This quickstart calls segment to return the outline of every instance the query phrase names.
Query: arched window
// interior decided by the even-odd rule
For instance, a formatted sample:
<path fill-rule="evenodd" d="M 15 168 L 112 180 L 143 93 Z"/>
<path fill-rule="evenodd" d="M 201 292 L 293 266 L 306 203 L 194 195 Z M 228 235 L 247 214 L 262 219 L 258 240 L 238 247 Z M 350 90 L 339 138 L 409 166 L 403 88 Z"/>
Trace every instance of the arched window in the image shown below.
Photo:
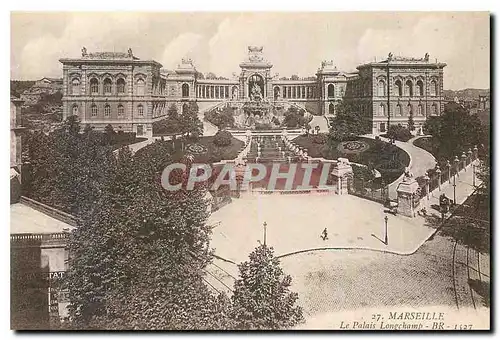
<path fill-rule="evenodd" d="M 97 106 L 98 105 L 92 104 L 91 109 L 91 116 L 95 117 L 96 116 L 97 116 L 98 109 Z"/>
<path fill-rule="evenodd" d="M 438 113 L 437 105 L 435 102 L 432 106 L 432 113 L 433 115 L 437 115 Z"/>
<path fill-rule="evenodd" d="M 395 90 L 395 95 L 398 96 L 402 96 L 402 84 L 400 80 L 396 80 L 395 85 L 394 92 Z"/>
<path fill-rule="evenodd" d="M 412 108 L 411 104 L 408 104 L 407 107 L 407 115 L 409 116 L 412 112 Z"/>
<path fill-rule="evenodd" d="M 386 89 L 386 85 L 384 80 L 379 80 L 377 90 L 377 95 L 380 96 L 385 96 Z"/>
<path fill-rule="evenodd" d="M 80 93 L 80 80 L 76 78 L 73 78 L 71 84 L 71 94 L 74 95 L 79 95 Z"/>
<path fill-rule="evenodd" d="M 124 106 L 120 104 L 119 106 L 118 104 L 118 116 L 123 116 L 124 114 Z"/>
<path fill-rule="evenodd" d="M 138 79 L 136 84 L 137 86 L 137 95 L 144 95 L 145 93 L 145 81 L 142 79 Z"/>
<path fill-rule="evenodd" d="M 327 89 L 328 91 L 328 97 L 335 97 L 335 89 L 333 84 L 329 84 Z"/>
<path fill-rule="evenodd" d="M 279 99 L 280 95 L 280 88 L 276 86 L 275 88 L 274 86 L 274 99 L 277 100 Z"/>
<path fill-rule="evenodd" d="M 438 95 L 437 82 L 434 80 L 432 80 L 430 86 L 430 95 L 432 96 L 436 96 Z"/>
<path fill-rule="evenodd" d="M 111 79 L 107 78 L 106 78 L 103 83 L 104 91 L 105 94 L 111 94 L 112 90 L 112 83 Z"/>
<path fill-rule="evenodd" d="M 330 103 L 329 106 L 329 113 L 330 115 L 334 115 L 335 113 L 335 107 L 333 103 Z"/>
<path fill-rule="evenodd" d="M 104 115 L 105 117 L 109 117 L 111 112 L 111 110 L 110 105 L 106 104 L 104 108 Z"/>
<path fill-rule="evenodd" d="M 423 109 L 422 104 L 419 104 L 418 106 L 417 113 L 419 116 L 423 116 Z"/>
<path fill-rule="evenodd" d="M 381 103 L 379 106 L 378 115 L 381 116 L 385 116 L 385 108 L 384 104 Z"/>
<path fill-rule="evenodd" d="M 188 106 L 185 102 L 185 104 L 183 104 L 182 109 L 182 114 L 185 114 L 188 110 Z"/>
<path fill-rule="evenodd" d="M 417 96 L 422 96 L 424 95 L 423 84 L 422 80 L 418 80 L 416 86 L 417 84 L 416 91 L 417 89 L 416 93 L 417 91 Z"/>
<path fill-rule="evenodd" d="M 78 105 L 76 104 L 74 104 L 72 108 L 72 115 L 78 115 Z"/>
<path fill-rule="evenodd" d="M 144 108 L 142 104 L 139 104 L 137 107 L 138 115 L 143 116 L 144 114 Z"/>
<path fill-rule="evenodd" d="M 396 109 L 396 115 L 401 116 L 402 116 L 402 106 L 399 104 L 397 104 Z"/>
<path fill-rule="evenodd" d="M 182 97 L 189 97 L 189 85 L 187 84 L 183 84 L 182 87 Z"/>
<path fill-rule="evenodd" d="M 91 94 L 98 94 L 99 92 L 99 83 L 97 79 L 96 78 L 92 78 L 90 81 L 90 90 Z"/>
<path fill-rule="evenodd" d="M 124 79 L 123 78 L 119 78 L 117 81 L 117 93 L 120 94 L 124 94 L 125 92 L 125 84 L 126 84 Z"/>
<path fill-rule="evenodd" d="M 413 84 L 411 80 L 407 80 L 405 83 L 404 94 L 406 96 L 413 96 Z"/>

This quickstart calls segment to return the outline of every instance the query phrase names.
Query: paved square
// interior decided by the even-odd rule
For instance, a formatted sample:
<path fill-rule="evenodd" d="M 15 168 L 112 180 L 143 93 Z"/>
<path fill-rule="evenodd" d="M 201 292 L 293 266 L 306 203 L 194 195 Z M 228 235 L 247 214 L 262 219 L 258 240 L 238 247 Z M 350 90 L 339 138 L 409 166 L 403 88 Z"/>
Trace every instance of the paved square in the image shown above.
<path fill-rule="evenodd" d="M 267 244 L 274 247 L 277 256 L 310 249 L 327 248 L 355 248 L 381 250 L 404 254 L 413 252 L 429 237 L 433 229 L 423 225 L 421 218 L 412 219 L 401 216 L 388 215 L 388 246 L 381 242 L 384 238 L 384 209 L 380 204 L 349 195 L 340 196 L 331 194 L 261 195 L 251 195 L 238 199 L 234 199 L 232 203 L 213 213 L 209 220 L 209 224 L 214 226 L 211 245 L 219 257 L 239 263 L 248 259 L 248 255 L 263 239 L 264 232 L 263 223 L 267 222 Z M 323 240 L 320 236 L 324 228 L 328 228 L 328 240 Z"/>

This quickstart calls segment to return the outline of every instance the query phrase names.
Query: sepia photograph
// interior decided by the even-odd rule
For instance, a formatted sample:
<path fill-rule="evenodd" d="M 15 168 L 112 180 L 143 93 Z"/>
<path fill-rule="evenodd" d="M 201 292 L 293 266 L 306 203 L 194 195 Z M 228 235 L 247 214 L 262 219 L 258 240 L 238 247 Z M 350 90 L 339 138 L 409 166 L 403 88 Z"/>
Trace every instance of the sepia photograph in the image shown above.
<path fill-rule="evenodd" d="M 10 17 L 10 326 L 11 330 L 250 331 L 330 330 L 343 331 L 456 331 L 491 330 L 491 198 L 490 46 L 492 17 L 489 12 L 89 12 L 12 11 Z"/>

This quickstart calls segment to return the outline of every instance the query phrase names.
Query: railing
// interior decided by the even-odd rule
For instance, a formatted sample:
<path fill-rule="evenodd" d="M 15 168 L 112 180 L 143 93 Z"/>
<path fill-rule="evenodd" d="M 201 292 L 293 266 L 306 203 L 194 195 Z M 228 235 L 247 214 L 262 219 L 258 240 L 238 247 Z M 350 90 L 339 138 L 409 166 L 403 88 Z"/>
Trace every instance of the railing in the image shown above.
<path fill-rule="evenodd" d="M 11 234 L 10 237 L 11 244 L 21 246 L 25 246 L 34 245 L 38 246 L 49 245 L 56 245 L 65 246 L 69 239 L 69 233 L 59 232 L 57 233 L 46 233 L 42 234 L 38 233 L 34 234 Z"/>
<path fill-rule="evenodd" d="M 307 194 L 329 194 L 334 193 L 336 192 L 336 188 L 337 187 L 334 186 L 330 187 L 320 188 L 302 189 L 280 190 L 253 189 L 252 192 L 257 194 L 266 195 L 284 195 Z"/>

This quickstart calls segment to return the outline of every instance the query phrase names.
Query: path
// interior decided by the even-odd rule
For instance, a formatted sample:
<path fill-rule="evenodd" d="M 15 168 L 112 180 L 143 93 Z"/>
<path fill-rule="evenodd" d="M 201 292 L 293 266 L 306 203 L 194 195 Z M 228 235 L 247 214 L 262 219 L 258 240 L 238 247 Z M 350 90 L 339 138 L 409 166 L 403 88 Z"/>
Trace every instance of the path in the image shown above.
<path fill-rule="evenodd" d="M 408 142 L 395 141 L 395 145 L 403 150 L 409 154 L 410 158 L 410 169 L 413 174 L 415 178 L 420 176 L 424 176 L 427 170 L 435 167 L 436 161 L 433 155 L 427 151 L 416 146 L 411 143 L 410 141 Z M 389 185 L 389 195 L 391 199 L 397 199 L 397 188 L 399 184 L 402 180 L 402 175 L 400 178 Z M 375 135 L 371 134 L 363 135 L 365 137 L 375 139 Z M 390 140 L 383 137 L 379 137 L 386 142 Z"/>
<path fill-rule="evenodd" d="M 317 126 L 321 127 L 320 128 L 320 132 L 325 133 L 329 131 L 329 129 L 326 117 L 322 116 L 314 116 L 313 114 L 313 118 L 312 120 L 309 124 L 314 131 L 314 128 Z"/>

